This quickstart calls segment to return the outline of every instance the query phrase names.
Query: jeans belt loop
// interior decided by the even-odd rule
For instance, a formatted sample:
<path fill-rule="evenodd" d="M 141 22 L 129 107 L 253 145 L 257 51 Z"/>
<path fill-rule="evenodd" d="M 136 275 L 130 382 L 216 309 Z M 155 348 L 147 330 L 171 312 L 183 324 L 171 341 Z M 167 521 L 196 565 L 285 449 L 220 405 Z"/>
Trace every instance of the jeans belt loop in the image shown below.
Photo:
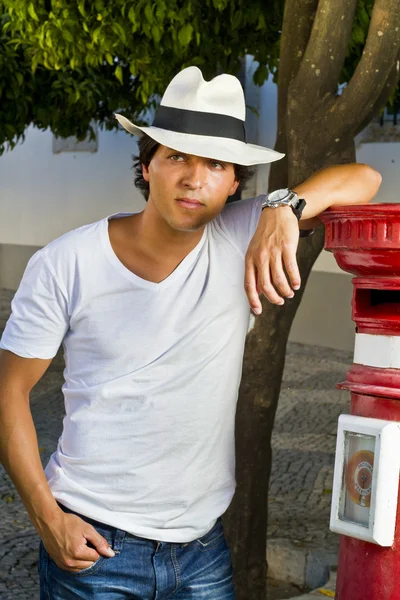
<path fill-rule="evenodd" d="M 120 529 L 116 529 L 114 539 L 114 545 L 113 549 L 117 554 L 121 551 L 125 537 L 126 533 L 125 531 Z"/>

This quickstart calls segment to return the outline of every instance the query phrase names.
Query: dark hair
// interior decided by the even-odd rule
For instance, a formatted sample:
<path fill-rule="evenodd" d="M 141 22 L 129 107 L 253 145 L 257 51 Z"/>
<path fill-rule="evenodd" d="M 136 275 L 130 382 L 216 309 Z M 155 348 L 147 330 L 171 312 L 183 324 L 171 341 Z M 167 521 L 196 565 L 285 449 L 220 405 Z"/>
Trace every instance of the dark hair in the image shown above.
<path fill-rule="evenodd" d="M 150 162 L 154 155 L 160 144 L 145 134 L 139 139 L 138 145 L 139 151 L 139 156 L 134 155 L 132 156 L 134 173 L 135 174 L 134 181 L 135 186 L 141 191 L 147 202 L 149 195 L 149 183 L 143 178 L 142 171 L 142 165 L 149 166 Z M 235 177 L 239 182 L 238 192 L 242 191 L 246 184 L 255 173 L 255 167 L 234 164 Z"/>

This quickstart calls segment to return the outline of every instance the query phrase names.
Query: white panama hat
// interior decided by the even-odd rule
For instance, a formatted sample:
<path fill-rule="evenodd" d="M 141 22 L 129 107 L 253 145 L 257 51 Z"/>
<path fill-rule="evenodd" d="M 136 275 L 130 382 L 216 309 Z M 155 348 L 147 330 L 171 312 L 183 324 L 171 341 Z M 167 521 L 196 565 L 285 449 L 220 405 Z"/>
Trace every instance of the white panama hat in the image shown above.
<path fill-rule="evenodd" d="M 160 144 L 185 153 L 247 166 L 272 162 L 283 158 L 284 154 L 261 146 L 246 143 L 245 124 L 245 101 L 242 87 L 237 77 L 227 74 L 221 74 L 209 81 L 205 81 L 199 68 L 192 66 L 182 70 L 171 81 L 164 94 L 151 126 L 139 127 L 120 114 L 115 115 L 119 122 L 128 132 L 139 137 L 146 134 Z"/>

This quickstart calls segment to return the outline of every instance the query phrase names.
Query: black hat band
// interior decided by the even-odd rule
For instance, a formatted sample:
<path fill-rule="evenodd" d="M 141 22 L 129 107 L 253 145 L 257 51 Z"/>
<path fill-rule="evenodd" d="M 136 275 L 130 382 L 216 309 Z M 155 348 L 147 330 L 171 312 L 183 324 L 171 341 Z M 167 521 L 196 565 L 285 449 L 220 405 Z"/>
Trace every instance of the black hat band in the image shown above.
<path fill-rule="evenodd" d="M 245 123 L 241 120 L 227 115 L 205 112 L 187 110 L 160 105 L 156 113 L 152 126 L 167 130 L 183 133 L 214 137 L 218 137 L 234 139 L 246 143 Z"/>

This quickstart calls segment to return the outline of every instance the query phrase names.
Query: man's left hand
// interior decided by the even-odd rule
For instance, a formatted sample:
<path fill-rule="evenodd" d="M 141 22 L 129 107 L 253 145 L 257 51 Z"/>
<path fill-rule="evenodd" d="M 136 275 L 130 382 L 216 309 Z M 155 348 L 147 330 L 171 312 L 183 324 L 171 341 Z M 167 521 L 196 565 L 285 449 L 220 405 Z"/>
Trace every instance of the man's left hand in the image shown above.
<path fill-rule="evenodd" d="M 259 294 L 263 294 L 272 304 L 284 305 L 284 298 L 292 298 L 294 294 L 293 290 L 299 289 L 301 280 L 296 257 L 296 253 L 299 240 L 299 226 L 298 221 L 291 208 L 287 206 L 282 206 L 277 208 L 266 208 L 262 211 L 256 231 L 249 245 L 246 255 L 245 288 L 251 308 L 256 315 L 261 314 L 262 310 Z"/>

